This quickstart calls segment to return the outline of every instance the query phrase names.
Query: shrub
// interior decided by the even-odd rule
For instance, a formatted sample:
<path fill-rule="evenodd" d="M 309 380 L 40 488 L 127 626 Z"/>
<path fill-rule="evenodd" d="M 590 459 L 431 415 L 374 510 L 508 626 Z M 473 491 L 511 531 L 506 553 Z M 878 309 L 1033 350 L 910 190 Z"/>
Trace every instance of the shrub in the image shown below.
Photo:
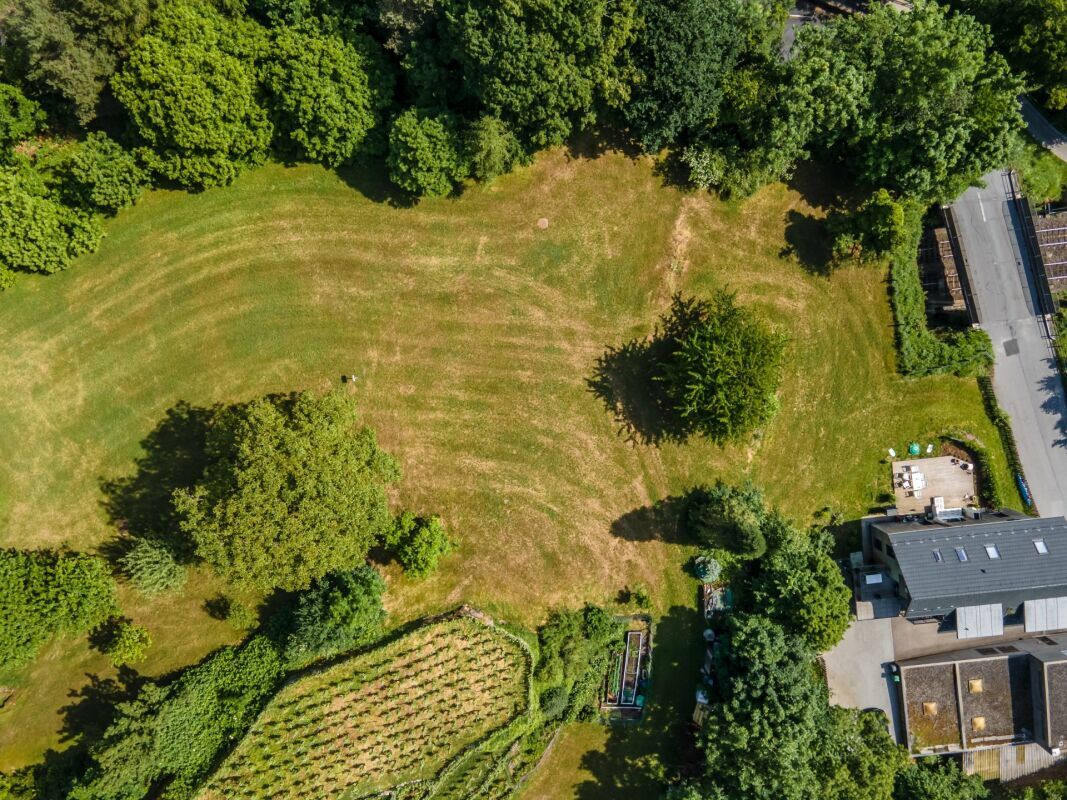
<path fill-rule="evenodd" d="M 456 122 L 449 114 L 429 115 L 416 109 L 409 109 L 398 116 L 390 129 L 388 162 L 390 179 L 399 187 L 417 196 L 441 197 L 451 193 L 455 183 L 463 178 L 467 172 L 459 147 Z"/>
<path fill-rule="evenodd" d="M 88 555 L 47 551 L 0 550 L 0 668 L 22 665 L 32 660 L 48 640 L 62 633 L 79 633 L 95 628 L 115 611 L 115 585 L 103 560 Z"/>
<path fill-rule="evenodd" d="M 759 558 L 766 552 L 767 544 L 763 530 L 766 514 L 764 493 L 751 483 L 738 487 L 728 485 L 720 481 L 711 487 L 699 487 L 690 493 L 684 513 L 686 528 L 695 539 L 707 547 L 723 549 L 747 559 Z"/>
<path fill-rule="evenodd" d="M 258 620 L 258 615 L 255 609 L 245 603 L 234 601 L 230 601 L 228 605 L 226 617 L 227 622 L 236 630 L 240 632 L 248 631 L 255 626 Z"/>
<path fill-rule="evenodd" d="M 129 206 L 137 201 L 148 182 L 148 176 L 139 166 L 134 156 L 102 132 L 94 132 L 89 134 L 59 171 L 65 193 L 75 202 L 90 208 L 112 213 Z"/>
<path fill-rule="evenodd" d="M 11 284 L 15 272 L 53 273 L 66 268 L 75 257 L 95 248 L 101 235 L 98 219 L 57 202 L 46 195 L 42 186 L 29 171 L 17 172 L 10 171 L 0 172 L 0 288 Z"/>
<path fill-rule="evenodd" d="M 138 540 L 128 552 L 120 558 L 120 564 L 123 570 L 137 589 L 145 595 L 152 596 L 169 591 L 177 591 L 183 587 L 187 576 L 185 568 L 178 563 L 170 549 L 156 539 L 146 538 Z"/>
<path fill-rule="evenodd" d="M 298 596 L 292 616 L 291 630 L 286 640 L 285 657 L 289 665 L 300 666 L 318 658 L 326 657 L 348 650 L 372 640 L 378 635 L 386 615 L 381 600 L 385 585 L 379 573 L 371 567 L 365 565 L 355 569 L 326 575 Z"/>
<path fill-rule="evenodd" d="M 536 679 L 546 692 L 552 687 L 560 687 L 567 698 L 568 705 L 563 719 L 572 720 L 595 702 L 597 689 L 606 671 L 611 653 L 611 644 L 618 641 L 622 635 L 623 625 L 602 609 L 594 606 L 587 606 L 579 611 L 562 611 L 553 613 L 539 632 L 540 655 L 535 672 Z"/>
<path fill-rule="evenodd" d="M 492 116 L 484 116 L 475 121 L 467 133 L 466 140 L 467 158 L 470 164 L 470 175 L 481 181 L 489 181 L 510 171 L 514 165 L 522 160 L 525 154 L 519 141 L 501 120 Z"/>
<path fill-rule="evenodd" d="M 0 82 L 0 162 L 6 161 L 13 146 L 34 133 L 44 118 L 37 103 L 25 97 L 17 87 Z"/>
<path fill-rule="evenodd" d="M 540 704 L 542 715 L 545 719 L 550 721 L 561 717 L 567 708 L 569 698 L 566 690 L 561 686 L 552 686 L 542 693 L 540 700 Z"/>
<path fill-rule="evenodd" d="M 103 632 L 104 639 L 101 644 L 101 651 L 108 655 L 113 665 L 117 667 L 143 661 L 152 643 L 151 635 L 145 627 L 137 625 L 126 619 L 114 619 L 107 624 L 107 630 Z"/>
<path fill-rule="evenodd" d="M 712 584 L 719 580 L 722 573 L 722 567 L 720 563 L 714 556 L 709 553 L 703 553 L 696 559 L 695 566 L 696 577 L 704 583 Z"/>
<path fill-rule="evenodd" d="M 393 544 L 394 552 L 405 573 L 418 577 L 425 577 L 435 571 L 440 558 L 452 551 L 453 545 L 439 517 L 416 517 L 409 512 L 405 512 L 397 518 L 390 540 Z"/>

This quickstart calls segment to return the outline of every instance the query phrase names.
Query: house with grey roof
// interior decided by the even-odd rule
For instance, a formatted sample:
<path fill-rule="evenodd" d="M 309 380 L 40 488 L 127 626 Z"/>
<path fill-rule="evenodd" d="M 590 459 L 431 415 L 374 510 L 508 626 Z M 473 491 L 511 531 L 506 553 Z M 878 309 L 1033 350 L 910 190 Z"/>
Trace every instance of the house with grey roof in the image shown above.
<path fill-rule="evenodd" d="M 869 521 L 864 534 L 864 560 L 869 566 L 859 580 L 878 588 L 898 603 L 898 613 L 913 622 L 935 621 L 954 626 L 959 639 L 1002 636 L 1005 623 L 1023 624 L 1026 634 L 1067 629 L 1067 521 L 1063 517 L 1038 519 L 1007 510 L 956 521 L 887 517 Z"/>

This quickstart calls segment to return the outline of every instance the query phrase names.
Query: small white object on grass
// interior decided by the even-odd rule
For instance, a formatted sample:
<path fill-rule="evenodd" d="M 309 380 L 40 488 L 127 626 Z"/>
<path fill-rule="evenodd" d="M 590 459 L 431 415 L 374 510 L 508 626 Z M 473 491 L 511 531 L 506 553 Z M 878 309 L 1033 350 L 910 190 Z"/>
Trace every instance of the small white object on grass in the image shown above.
<path fill-rule="evenodd" d="M 895 458 L 897 454 L 896 455 L 896 451 L 892 448 L 888 449 L 889 456 Z"/>
<path fill-rule="evenodd" d="M 546 218 L 540 218 L 537 223 L 538 227 L 543 230 L 549 228 L 549 220 Z"/>

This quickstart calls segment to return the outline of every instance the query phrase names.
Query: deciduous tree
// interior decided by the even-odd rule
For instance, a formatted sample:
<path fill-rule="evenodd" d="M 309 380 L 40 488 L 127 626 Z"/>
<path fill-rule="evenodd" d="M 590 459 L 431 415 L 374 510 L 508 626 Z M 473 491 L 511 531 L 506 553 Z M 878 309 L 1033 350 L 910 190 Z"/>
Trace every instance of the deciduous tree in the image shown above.
<path fill-rule="evenodd" d="M 373 431 L 358 424 L 355 404 L 349 396 L 337 392 L 319 396 L 306 392 L 290 396 L 265 398 L 219 412 L 208 430 L 208 465 L 201 479 L 190 489 L 177 489 L 174 500 L 182 529 L 196 542 L 197 552 L 221 574 L 238 584 L 261 589 L 300 589 L 329 572 L 353 568 L 362 562 L 372 544 L 391 524 L 384 488 L 400 477 L 396 460 L 379 449 Z"/>

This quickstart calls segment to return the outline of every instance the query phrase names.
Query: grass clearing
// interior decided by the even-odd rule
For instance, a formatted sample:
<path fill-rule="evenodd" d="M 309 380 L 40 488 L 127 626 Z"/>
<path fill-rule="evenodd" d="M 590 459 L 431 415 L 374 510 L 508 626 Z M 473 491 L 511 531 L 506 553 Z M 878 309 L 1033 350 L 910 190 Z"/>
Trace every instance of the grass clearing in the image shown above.
<path fill-rule="evenodd" d="M 653 504 L 701 481 L 750 477 L 766 486 L 769 498 L 802 523 L 827 504 L 853 518 L 865 513 L 890 486 L 885 450 L 953 428 L 971 431 L 986 443 L 1006 486 L 1014 485 L 974 382 L 947 377 L 905 382 L 896 373 L 885 273 L 877 267 L 849 268 L 823 276 L 788 251 L 822 214 L 794 186 L 770 185 L 748 201 L 728 203 L 663 187 L 648 162 L 611 154 L 589 161 L 554 152 L 490 186 L 406 209 L 375 201 L 377 185 L 368 177 L 338 175 L 313 166 L 266 165 L 227 188 L 195 194 L 156 191 L 108 223 L 101 249 L 61 275 L 23 280 L 0 301 L 0 546 L 97 548 L 116 537 L 102 506 L 101 482 L 131 473 L 141 440 L 180 399 L 199 406 L 303 388 L 327 389 L 349 373 L 366 420 L 404 467 L 397 505 L 441 514 L 459 545 L 434 577 L 415 583 L 389 568 L 387 602 L 396 624 L 466 602 L 531 627 L 552 607 L 611 600 L 623 586 L 649 586 L 659 618 L 696 603 L 682 565 L 691 550 L 650 511 Z M 632 444 L 586 383 L 604 349 L 647 334 L 675 290 L 704 294 L 717 287 L 731 289 L 791 336 L 779 415 L 757 443 L 722 449 L 703 441 L 647 446 Z M 19 766 L 70 740 L 62 735 L 69 692 L 114 675 L 104 659 L 69 639 L 50 648 L 47 680 L 37 671 L 20 676 L 24 690 L 0 711 L 0 769 Z M 235 634 L 200 608 L 220 587 L 204 575 L 174 607 L 125 595 L 126 613 L 149 628 L 157 644 L 142 672 L 154 676 L 196 660 Z M 657 651 L 650 721 L 658 703 L 681 709 L 690 701 L 689 677 L 698 667 L 682 643 L 674 681 Z M 652 764 L 659 734 L 670 736 L 666 719 L 623 744 Z M 658 694 L 659 686 L 678 685 L 676 698 Z"/>
<path fill-rule="evenodd" d="M 530 711 L 530 657 L 513 638 L 476 619 L 463 617 L 426 624 L 384 646 L 309 674 L 285 686 L 264 709 L 251 730 L 210 779 L 199 800 L 239 797 L 273 798 L 320 797 L 359 798 L 415 782 L 436 786 L 445 767 L 460 756 L 455 782 L 488 772 L 495 756 L 484 740 Z M 451 796 L 448 792 L 435 791 L 433 797 Z"/>

